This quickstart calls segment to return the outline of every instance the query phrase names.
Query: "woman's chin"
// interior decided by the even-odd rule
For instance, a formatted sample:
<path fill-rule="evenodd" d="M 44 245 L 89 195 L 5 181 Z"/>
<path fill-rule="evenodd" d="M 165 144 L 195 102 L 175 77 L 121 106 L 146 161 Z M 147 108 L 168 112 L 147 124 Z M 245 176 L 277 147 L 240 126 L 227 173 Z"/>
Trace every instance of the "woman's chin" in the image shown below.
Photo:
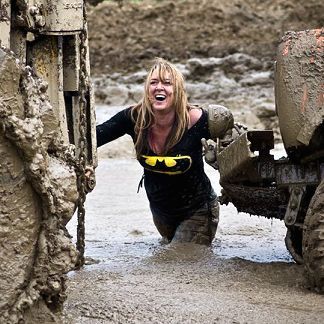
<path fill-rule="evenodd" d="M 153 104 L 153 109 L 157 112 L 167 112 L 172 110 L 172 106 L 171 108 L 168 104 L 164 103 L 160 103 L 156 104 L 157 103 Z"/>

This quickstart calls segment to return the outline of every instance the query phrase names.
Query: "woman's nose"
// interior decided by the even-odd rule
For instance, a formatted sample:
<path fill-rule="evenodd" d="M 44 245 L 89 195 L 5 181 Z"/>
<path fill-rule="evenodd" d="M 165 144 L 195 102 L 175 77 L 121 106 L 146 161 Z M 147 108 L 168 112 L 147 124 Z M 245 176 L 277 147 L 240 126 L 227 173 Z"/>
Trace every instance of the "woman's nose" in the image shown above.
<path fill-rule="evenodd" d="M 161 81 L 157 83 L 156 88 L 157 89 L 164 89 L 163 83 Z"/>

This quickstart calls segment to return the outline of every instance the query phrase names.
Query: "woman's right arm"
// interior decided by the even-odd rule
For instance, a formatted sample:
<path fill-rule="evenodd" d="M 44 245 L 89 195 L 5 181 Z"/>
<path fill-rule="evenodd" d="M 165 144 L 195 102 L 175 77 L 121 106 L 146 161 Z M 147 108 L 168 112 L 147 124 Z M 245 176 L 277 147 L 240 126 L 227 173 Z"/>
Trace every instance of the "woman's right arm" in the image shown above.
<path fill-rule="evenodd" d="M 105 122 L 101 124 L 96 126 L 97 148 L 120 137 L 126 134 L 133 136 L 134 130 L 134 125 L 132 121 L 131 114 L 131 108 L 127 108 L 119 112 L 111 118 Z"/>

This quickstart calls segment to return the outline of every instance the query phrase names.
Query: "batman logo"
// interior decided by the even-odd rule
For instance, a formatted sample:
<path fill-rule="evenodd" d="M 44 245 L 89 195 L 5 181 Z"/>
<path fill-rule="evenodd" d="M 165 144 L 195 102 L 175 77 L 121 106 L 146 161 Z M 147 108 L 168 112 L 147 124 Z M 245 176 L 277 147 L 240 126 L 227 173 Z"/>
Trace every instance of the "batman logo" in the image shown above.
<path fill-rule="evenodd" d="M 170 175 L 174 175 L 184 173 L 191 167 L 192 161 L 191 156 L 178 156 L 174 157 L 164 156 L 151 156 L 141 155 L 139 162 L 146 169 L 154 172 L 167 174 Z"/>

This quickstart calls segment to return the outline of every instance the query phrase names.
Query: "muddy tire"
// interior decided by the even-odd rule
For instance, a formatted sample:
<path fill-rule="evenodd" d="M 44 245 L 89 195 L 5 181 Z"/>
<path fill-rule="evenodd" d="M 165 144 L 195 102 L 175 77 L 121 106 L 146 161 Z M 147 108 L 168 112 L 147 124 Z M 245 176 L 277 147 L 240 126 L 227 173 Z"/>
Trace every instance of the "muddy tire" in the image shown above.
<path fill-rule="evenodd" d="M 304 222 L 303 241 L 303 252 L 304 264 L 308 281 L 311 287 L 318 292 L 324 294 L 324 181 L 322 181 L 317 188 L 310 203 Z"/>
<path fill-rule="evenodd" d="M 302 252 L 302 242 L 303 234 L 301 229 L 297 227 L 289 227 L 291 228 L 287 228 L 287 231 L 285 239 L 285 244 L 287 249 L 296 263 L 299 264 L 303 264 L 304 262 Z"/>
<path fill-rule="evenodd" d="M 14 55 L 0 48 L 0 219 L 0 323 L 58 323 L 55 312 L 59 311 L 65 299 L 65 289 L 66 273 L 75 267 L 78 254 L 64 226 L 73 215 L 78 197 L 76 172 L 66 157 L 68 153 L 63 144 L 59 120 L 46 95 L 46 85 L 43 80 L 33 75 L 30 68 L 21 65 Z"/>

